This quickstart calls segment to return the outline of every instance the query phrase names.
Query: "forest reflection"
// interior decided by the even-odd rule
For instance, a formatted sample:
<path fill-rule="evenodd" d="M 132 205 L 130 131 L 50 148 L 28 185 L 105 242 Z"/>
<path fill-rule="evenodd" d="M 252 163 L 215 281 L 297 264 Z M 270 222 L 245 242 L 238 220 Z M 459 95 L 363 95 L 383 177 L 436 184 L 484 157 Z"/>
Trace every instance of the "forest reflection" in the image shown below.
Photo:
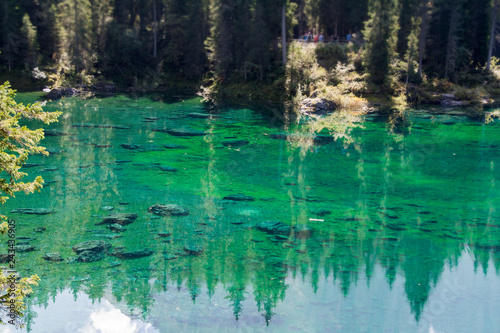
<path fill-rule="evenodd" d="M 25 318 L 29 327 L 36 319 L 35 305 L 46 305 L 51 298 L 69 287 L 75 296 L 82 291 L 93 300 L 102 300 L 109 292 L 118 302 L 140 311 L 145 318 L 154 306 L 154 295 L 171 291 L 172 284 L 180 290 L 186 288 L 193 303 L 204 289 L 211 297 L 218 286 L 224 289 L 236 320 L 244 313 L 243 302 L 252 298 L 266 322 L 272 321 L 274 310 L 287 296 L 287 278 L 302 277 L 318 294 L 318 280 L 332 278 L 346 297 L 362 275 L 369 281 L 377 264 L 384 268 L 387 285 L 392 285 L 398 273 L 405 277 L 405 291 L 414 317 L 418 321 L 429 296 L 446 266 L 454 267 L 466 250 L 474 256 L 476 270 L 500 269 L 500 221 L 495 207 L 500 203 L 500 195 L 495 189 L 498 139 L 488 133 L 487 124 L 464 122 L 463 129 L 470 130 L 466 141 L 438 118 L 402 114 L 383 116 L 336 113 L 330 116 L 287 125 L 282 129 L 267 127 L 258 119 L 249 118 L 258 125 L 249 129 L 240 118 L 236 124 L 215 119 L 196 120 L 196 125 L 207 133 L 196 143 L 197 151 L 177 158 L 177 164 L 196 168 L 193 173 L 177 181 L 173 175 L 154 174 L 148 163 L 164 156 L 154 155 L 135 166 L 116 164 L 123 153 L 95 148 L 96 144 L 118 146 L 118 142 L 137 142 L 137 137 L 143 134 L 145 142 L 159 140 L 162 134 L 143 129 L 132 139 L 109 129 L 101 130 L 98 139 L 78 141 L 81 135 L 50 138 L 48 143 L 68 148 L 68 153 L 53 160 L 65 171 L 64 177 L 46 189 L 52 206 L 59 214 L 45 217 L 47 224 L 54 225 L 53 232 L 37 235 L 39 243 L 52 252 L 70 253 L 69 246 L 102 235 L 91 222 L 92 216 L 105 202 L 130 202 L 126 209 L 140 212 L 141 226 L 130 225 L 130 231 L 111 233 L 107 239 L 115 248 L 152 249 L 153 255 L 139 259 L 121 260 L 111 256 L 94 263 L 47 263 L 38 258 L 22 269 L 27 273 L 35 272 L 43 278 L 34 298 L 29 299 Z M 146 213 L 148 206 L 156 202 L 178 201 L 190 207 L 190 214 L 187 218 L 157 217 Z M 234 135 L 250 137 L 251 144 L 240 147 L 222 147 L 220 141 Z M 230 191 L 245 191 L 256 198 L 251 202 L 235 202 L 222 199 Z M 91 103 L 82 105 L 82 122 L 96 122 Z M 73 131 L 71 118 L 60 123 L 62 131 Z M 265 221 L 282 222 L 282 228 L 261 225 Z M 119 117 L 112 115 L 100 122 L 117 122 Z M 172 234 L 167 238 L 157 236 L 166 229 Z M 169 185 L 156 189 L 154 182 Z M 185 250 L 191 247 L 202 249 L 198 252 Z M 165 120 L 173 123 L 183 121 L 174 118 Z M 451 141 L 461 149 L 450 148 Z M 190 183 L 175 187 L 182 180 Z M 179 193 L 188 187 L 191 193 Z"/>

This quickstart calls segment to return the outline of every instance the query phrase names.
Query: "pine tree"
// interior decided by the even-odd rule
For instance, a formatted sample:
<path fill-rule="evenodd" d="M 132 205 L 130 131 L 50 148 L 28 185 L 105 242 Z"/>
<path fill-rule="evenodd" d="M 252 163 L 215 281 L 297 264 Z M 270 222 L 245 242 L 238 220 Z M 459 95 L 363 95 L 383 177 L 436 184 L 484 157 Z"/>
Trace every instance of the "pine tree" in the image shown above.
<path fill-rule="evenodd" d="M 32 69 L 38 65 L 39 61 L 39 46 L 37 38 L 37 29 L 32 24 L 28 14 L 24 14 L 23 19 L 23 24 L 21 30 L 24 40 L 24 56 L 25 62 L 28 67 Z"/>
<path fill-rule="evenodd" d="M 370 4 L 369 15 L 369 19 L 366 23 L 364 34 L 366 42 L 366 49 L 364 53 L 364 63 L 368 72 L 370 81 L 376 84 L 382 85 L 386 83 L 389 73 L 391 59 L 394 57 L 395 49 L 397 25 L 396 0 L 372 0 Z"/>

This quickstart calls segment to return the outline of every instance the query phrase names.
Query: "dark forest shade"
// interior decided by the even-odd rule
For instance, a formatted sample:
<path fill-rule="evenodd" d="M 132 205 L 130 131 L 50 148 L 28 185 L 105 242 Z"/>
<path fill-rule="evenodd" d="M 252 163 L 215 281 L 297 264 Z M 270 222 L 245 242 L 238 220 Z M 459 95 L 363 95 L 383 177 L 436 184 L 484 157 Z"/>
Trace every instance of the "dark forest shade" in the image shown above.
<path fill-rule="evenodd" d="M 365 67 L 374 83 L 382 83 L 387 75 L 387 67 L 397 59 L 407 61 L 409 35 L 417 36 L 414 42 L 422 51 L 423 73 L 431 77 L 446 77 L 455 81 L 458 72 L 470 71 L 484 67 L 488 59 L 493 4 L 493 0 L 366 0 L 358 1 L 336 0 L 243 0 L 236 1 L 218 0 L 102 0 L 28 0 L 24 1 L 4 0 L 0 6 L 0 72 L 30 71 L 38 67 L 50 74 L 65 75 L 81 79 L 89 75 L 128 86 L 143 82 L 173 82 L 178 81 L 197 82 L 207 75 L 222 82 L 272 81 L 283 76 L 283 60 L 281 55 L 282 11 L 285 5 L 287 39 L 298 38 L 309 32 L 323 35 L 326 41 L 333 39 L 345 39 L 348 33 L 356 36 L 355 42 L 365 47 Z M 426 28 L 425 33 L 415 32 L 422 27 Z"/>

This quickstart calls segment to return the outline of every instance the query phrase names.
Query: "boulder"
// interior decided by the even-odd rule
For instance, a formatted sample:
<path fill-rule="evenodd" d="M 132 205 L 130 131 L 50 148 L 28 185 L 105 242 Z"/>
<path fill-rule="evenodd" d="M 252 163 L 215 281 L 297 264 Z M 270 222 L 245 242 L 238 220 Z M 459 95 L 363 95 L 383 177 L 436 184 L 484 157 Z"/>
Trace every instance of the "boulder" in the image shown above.
<path fill-rule="evenodd" d="M 307 239 L 311 237 L 313 232 L 313 230 L 309 227 L 306 225 L 297 225 L 294 227 L 295 237 L 298 239 Z"/>
<path fill-rule="evenodd" d="M 256 229 L 260 230 L 270 234 L 290 234 L 291 230 L 291 226 L 279 221 L 263 221 L 265 222 L 261 222 L 256 225 Z"/>
<path fill-rule="evenodd" d="M 42 258 L 48 261 L 57 262 L 63 261 L 64 260 L 60 254 L 58 253 L 46 253 L 46 254 L 42 256 Z"/>
<path fill-rule="evenodd" d="M 28 252 L 35 251 L 35 247 L 31 245 L 27 244 L 22 244 L 24 245 L 17 245 L 14 247 L 16 252 Z"/>
<path fill-rule="evenodd" d="M 59 99 L 64 96 L 72 96 L 77 95 L 81 93 L 82 92 L 73 88 L 62 88 L 60 89 L 52 89 L 46 96 L 46 98 L 53 100 L 55 100 Z"/>
<path fill-rule="evenodd" d="M 183 149 L 187 148 L 186 146 L 175 144 L 166 144 L 163 146 L 167 149 Z"/>
<path fill-rule="evenodd" d="M 331 211 L 326 209 L 321 208 L 319 209 L 309 211 L 313 214 L 313 215 L 322 217 L 331 214 Z"/>
<path fill-rule="evenodd" d="M 90 87 L 91 90 L 101 92 L 110 93 L 115 91 L 116 89 L 115 85 L 113 83 L 103 82 L 99 82 L 94 84 Z"/>
<path fill-rule="evenodd" d="M 45 215 L 55 213 L 54 211 L 46 208 L 17 208 L 19 209 L 14 209 L 10 212 L 13 213 L 25 214 L 34 215 Z"/>
<path fill-rule="evenodd" d="M 134 213 L 115 213 L 117 214 L 112 214 L 106 217 L 100 222 L 96 225 L 109 224 L 114 224 L 127 225 L 132 223 L 137 219 L 138 215 Z"/>
<path fill-rule="evenodd" d="M 190 113 L 189 112 L 188 117 L 194 118 L 205 119 L 217 118 L 220 118 L 220 116 L 216 115 L 209 114 L 203 113 Z"/>
<path fill-rule="evenodd" d="M 198 255 L 202 254 L 204 250 L 202 246 L 190 244 L 191 245 L 187 245 L 184 247 L 184 251 L 189 255 Z"/>
<path fill-rule="evenodd" d="M 148 212 L 150 212 L 156 215 L 163 216 L 185 216 L 189 214 L 189 211 L 183 207 L 179 205 L 175 204 L 157 204 L 150 207 L 149 206 Z"/>
<path fill-rule="evenodd" d="M 128 126 L 120 125 L 102 124 L 82 123 L 76 123 L 78 124 L 74 124 L 70 125 L 73 127 L 88 128 L 103 128 L 122 129 L 130 129 L 130 127 Z"/>
<path fill-rule="evenodd" d="M 55 129 L 44 129 L 44 135 L 45 137 L 52 136 L 74 136 L 75 134 L 70 133 Z"/>
<path fill-rule="evenodd" d="M 76 259 L 77 262 L 87 263 L 88 262 L 94 262 L 102 260 L 104 258 L 105 252 L 84 251 L 83 251 L 81 252 L 80 252 Z"/>
<path fill-rule="evenodd" d="M 12 256 L 8 256 L 10 255 L 6 253 L 1 253 L 0 256 L 0 263 L 8 263 L 10 261 L 11 257 Z"/>
<path fill-rule="evenodd" d="M 125 149 L 132 150 L 138 149 L 142 147 L 141 146 L 134 144 L 121 144 L 120 146 Z"/>
<path fill-rule="evenodd" d="M 227 140 L 220 142 L 223 144 L 221 145 L 232 147 L 239 147 L 250 144 L 249 143 L 249 141 L 241 139 L 237 139 L 233 140 Z"/>
<path fill-rule="evenodd" d="M 207 134 L 203 131 L 197 130 L 189 128 L 177 128 L 175 129 L 153 129 L 153 131 L 155 131 L 164 132 L 174 136 L 203 136 Z"/>
<path fill-rule="evenodd" d="M 93 241 L 88 241 L 80 243 L 74 246 L 73 247 L 72 249 L 78 254 L 85 252 L 105 253 L 106 252 L 111 248 L 110 244 L 102 240 L 91 240 Z"/>
<path fill-rule="evenodd" d="M 161 165 L 157 167 L 162 171 L 171 172 L 176 172 L 177 170 L 176 168 L 168 166 Z"/>
<path fill-rule="evenodd" d="M 253 201 L 255 200 L 254 197 L 249 196 L 241 194 L 233 194 L 231 195 L 226 196 L 222 199 L 226 200 L 239 201 Z"/>
<path fill-rule="evenodd" d="M 119 251 L 109 254 L 115 256 L 122 259 L 133 259 L 145 257 L 150 256 L 154 253 L 153 251 L 145 249 L 141 250 L 131 251 L 127 252 Z"/>
<path fill-rule="evenodd" d="M 128 230 L 125 228 L 120 224 L 112 224 L 108 226 L 109 229 L 113 231 L 122 232 Z"/>

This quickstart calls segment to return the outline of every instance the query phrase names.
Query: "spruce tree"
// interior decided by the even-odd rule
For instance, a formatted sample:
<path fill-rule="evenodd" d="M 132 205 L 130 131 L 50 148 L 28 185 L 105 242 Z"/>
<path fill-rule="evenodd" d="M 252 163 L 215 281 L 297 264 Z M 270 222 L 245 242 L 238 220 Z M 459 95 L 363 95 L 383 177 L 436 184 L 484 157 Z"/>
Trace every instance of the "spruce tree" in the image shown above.
<path fill-rule="evenodd" d="M 380 85 L 387 83 L 390 67 L 390 63 L 395 54 L 396 37 L 397 27 L 397 5 L 396 0 L 371 0 L 369 8 L 369 18 L 366 23 L 364 33 L 366 44 L 366 48 L 364 52 L 364 63 L 371 82 Z"/>

